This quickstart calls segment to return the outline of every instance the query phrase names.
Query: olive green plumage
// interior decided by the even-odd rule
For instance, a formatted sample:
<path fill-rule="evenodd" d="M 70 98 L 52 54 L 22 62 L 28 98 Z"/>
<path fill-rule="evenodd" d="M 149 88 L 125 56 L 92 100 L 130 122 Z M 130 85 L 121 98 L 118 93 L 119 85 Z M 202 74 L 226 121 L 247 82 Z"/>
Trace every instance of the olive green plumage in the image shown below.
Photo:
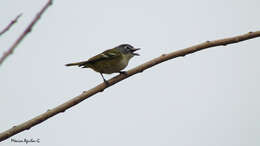
<path fill-rule="evenodd" d="M 139 48 L 135 48 L 132 46 L 128 44 L 123 44 L 105 51 L 93 57 L 92 57 L 86 61 L 78 62 L 74 63 L 66 64 L 66 66 L 78 66 L 84 68 L 90 68 L 97 72 L 101 73 L 101 75 L 104 81 L 106 82 L 106 81 L 103 76 L 102 73 L 109 74 L 113 73 L 117 73 L 117 72 L 121 73 L 121 69 L 122 70 L 127 66 L 130 59 L 134 56 L 140 54 L 134 53 L 134 52 L 140 49 Z"/>

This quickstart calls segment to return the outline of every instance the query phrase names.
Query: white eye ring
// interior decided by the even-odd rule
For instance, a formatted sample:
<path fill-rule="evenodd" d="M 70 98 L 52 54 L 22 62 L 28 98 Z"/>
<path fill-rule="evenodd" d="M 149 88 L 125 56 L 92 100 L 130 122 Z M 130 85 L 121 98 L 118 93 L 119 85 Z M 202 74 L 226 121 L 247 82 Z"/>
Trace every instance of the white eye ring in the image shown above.
<path fill-rule="evenodd" d="M 123 48 L 128 49 L 130 50 L 132 48 L 130 46 L 126 46 Z"/>

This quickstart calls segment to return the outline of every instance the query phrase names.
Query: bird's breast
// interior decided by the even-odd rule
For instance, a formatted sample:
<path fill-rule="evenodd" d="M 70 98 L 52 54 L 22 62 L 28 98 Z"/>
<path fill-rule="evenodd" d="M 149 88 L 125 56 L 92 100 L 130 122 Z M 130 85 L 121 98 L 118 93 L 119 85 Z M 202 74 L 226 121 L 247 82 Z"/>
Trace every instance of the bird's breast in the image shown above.
<path fill-rule="evenodd" d="M 122 70 L 128 65 L 128 61 L 130 61 L 126 58 L 123 57 L 119 59 L 105 60 L 103 60 L 95 63 L 94 65 L 93 63 L 93 67 L 90 67 L 93 69 L 98 72 L 104 73 L 107 74 L 116 73 Z"/>

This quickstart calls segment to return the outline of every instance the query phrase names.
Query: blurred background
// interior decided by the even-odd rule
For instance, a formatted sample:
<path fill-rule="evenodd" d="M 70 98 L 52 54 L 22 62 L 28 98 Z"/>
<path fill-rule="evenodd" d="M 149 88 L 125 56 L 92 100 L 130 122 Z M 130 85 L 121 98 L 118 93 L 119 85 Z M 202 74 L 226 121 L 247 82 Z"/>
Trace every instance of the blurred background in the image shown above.
<path fill-rule="evenodd" d="M 59 114 L 40 124 L 26 131 L 20 133 L 0 143 L 6 146 L 18 145 L 10 140 L 12 138 L 17 140 L 30 139 L 40 139 L 40 143 L 29 143 L 33 145 L 87 145 L 98 146 L 102 145 L 121 146 L 145 145 L 154 146 L 170 146 L 174 145 L 183 146 L 260 146 L 260 119 L 259 115 L 260 93 L 259 89 L 260 83 L 259 53 L 260 37 L 252 40 L 226 46 L 207 49 L 190 55 L 165 62 L 121 82 L 67 110 L 64 114 Z M 113 0 L 107 1 L 103 0 L 89 1 L 80 0 L 70 1 L 54 0 L 53 4 L 43 15 L 32 31 L 22 42 L 15 51 L 0 67 L 0 132 L 26 121 L 78 95 L 102 82 L 102 79 L 99 74 L 89 69 L 71 68 L 65 67 L 64 64 L 83 60 L 122 43 L 127 43 L 143 49 L 139 52 L 141 56 L 132 59 L 127 69 L 130 69 L 164 53 L 168 53 L 207 41 L 243 34 L 252 31 L 260 30 L 259 8 L 260 0 L 218 0 L 213 1 L 203 0 L 192 1 L 188 0 L 177 1 L 167 0 L 154 1 L 144 0 L 132 0 L 127 1 Z M 0 37 L 0 54 L 6 51 L 24 30 L 48 0 L 29 0 L 25 1 L 15 0 L 2 0 L 0 6 L 0 31 L 20 13 L 24 13 L 18 21 L 7 33 Z M 104 75 L 108 79 L 117 74 Z M 19 143 L 19 146 L 26 145 L 26 143 Z"/>

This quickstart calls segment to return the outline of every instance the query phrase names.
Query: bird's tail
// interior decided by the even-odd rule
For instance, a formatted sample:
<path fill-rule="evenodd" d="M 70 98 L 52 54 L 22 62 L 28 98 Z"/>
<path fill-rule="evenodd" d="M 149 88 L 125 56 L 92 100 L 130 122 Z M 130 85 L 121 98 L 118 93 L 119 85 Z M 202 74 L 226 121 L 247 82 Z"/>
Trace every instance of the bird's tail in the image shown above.
<path fill-rule="evenodd" d="M 67 66 L 77 66 L 85 68 L 89 67 L 88 66 L 88 61 L 83 61 L 81 62 L 71 63 L 64 65 Z"/>

